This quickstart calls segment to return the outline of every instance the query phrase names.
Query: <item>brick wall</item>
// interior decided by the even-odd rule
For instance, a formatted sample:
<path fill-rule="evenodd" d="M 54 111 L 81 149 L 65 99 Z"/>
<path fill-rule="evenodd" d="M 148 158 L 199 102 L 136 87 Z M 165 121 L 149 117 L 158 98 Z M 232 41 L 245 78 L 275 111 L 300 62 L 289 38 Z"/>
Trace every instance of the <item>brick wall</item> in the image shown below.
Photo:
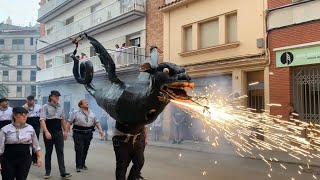
<path fill-rule="evenodd" d="M 42 54 L 39 54 L 38 57 L 38 66 L 42 69 L 46 68 L 45 67 L 45 65 L 44 56 Z M 45 24 L 41 23 L 40 24 L 40 38 L 44 36 L 45 36 Z M 41 6 L 45 4 L 46 2 L 46 0 L 40 0 L 39 5 Z"/>
<path fill-rule="evenodd" d="M 160 51 L 163 51 L 163 16 L 162 12 L 159 11 L 159 7 L 163 5 L 164 4 L 164 0 L 148 0 L 147 3 L 147 7 L 146 26 L 146 42 L 147 40 L 146 49 L 147 55 L 149 55 L 150 47 L 149 45 L 153 46 L 154 45 L 158 47 Z M 163 61 L 163 56 L 160 52 L 159 57 L 160 62 Z"/>
<path fill-rule="evenodd" d="M 271 114 L 276 115 L 283 115 L 283 118 L 286 119 L 288 118 L 289 108 L 288 110 L 288 105 L 291 101 L 291 90 L 290 85 L 291 81 L 290 72 L 290 68 L 276 68 L 276 54 L 272 49 L 276 48 L 307 43 L 311 42 L 320 41 L 320 21 L 313 21 L 315 22 L 307 23 L 303 24 L 271 31 L 269 34 L 269 46 L 271 59 L 270 70 L 274 75 L 270 75 L 270 103 L 277 103 L 282 104 L 282 107 L 271 107 Z"/>

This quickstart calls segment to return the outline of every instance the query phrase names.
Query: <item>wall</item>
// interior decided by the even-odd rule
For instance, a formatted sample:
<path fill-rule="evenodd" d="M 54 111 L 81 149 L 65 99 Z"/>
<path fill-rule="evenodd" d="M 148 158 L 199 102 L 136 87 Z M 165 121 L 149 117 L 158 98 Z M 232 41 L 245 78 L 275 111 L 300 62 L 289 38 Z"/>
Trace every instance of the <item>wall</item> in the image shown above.
<path fill-rule="evenodd" d="M 150 51 L 150 46 L 157 46 L 160 51 L 163 51 L 163 13 L 159 11 L 159 7 L 163 5 L 163 1 L 159 0 L 148 0 L 146 4 L 147 9 L 146 22 L 146 28 L 147 26 L 146 35 L 146 43 L 147 41 L 146 50 L 148 56 Z M 163 53 L 159 53 L 159 62 L 163 61 Z"/>
<path fill-rule="evenodd" d="M 265 1 L 247 0 L 246 2 L 234 0 L 215 1 L 209 0 L 199 0 L 191 3 L 185 6 L 179 7 L 168 12 L 164 13 L 164 59 L 181 65 L 208 61 L 212 61 L 229 57 L 241 56 L 251 54 L 258 54 L 263 52 L 263 48 L 261 49 L 257 48 L 256 41 L 259 38 L 264 38 L 264 11 L 266 7 Z M 182 35 L 182 26 L 183 26 L 227 13 L 232 12 L 233 11 L 237 11 L 237 16 L 238 40 L 240 43 L 239 47 L 196 55 L 185 57 L 178 55 L 183 51 L 182 46 L 183 46 Z M 249 24 L 251 28 L 247 28 Z"/>

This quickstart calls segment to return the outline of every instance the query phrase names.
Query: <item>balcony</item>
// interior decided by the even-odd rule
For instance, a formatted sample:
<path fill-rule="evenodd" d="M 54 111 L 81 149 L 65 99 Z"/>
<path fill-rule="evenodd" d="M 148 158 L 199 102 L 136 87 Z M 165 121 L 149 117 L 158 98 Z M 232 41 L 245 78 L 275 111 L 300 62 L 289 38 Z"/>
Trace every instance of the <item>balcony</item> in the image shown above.
<path fill-rule="evenodd" d="M 55 31 L 48 35 L 41 38 L 38 44 L 37 52 L 41 53 L 45 53 L 53 50 L 67 45 L 71 43 L 70 38 L 84 31 L 89 34 L 93 35 L 107 30 L 124 24 L 135 20 L 145 16 L 145 0 L 131 0 L 124 4 L 120 1 L 117 1 L 89 15 L 62 28 Z"/>
<path fill-rule="evenodd" d="M 16 45 L 9 44 L 11 45 L 0 45 L 0 51 L 8 53 L 35 53 L 36 51 L 36 45 L 31 46 L 22 44 L 17 44 L 19 45 L 15 44 Z"/>
<path fill-rule="evenodd" d="M 146 61 L 145 54 L 145 48 L 132 47 L 130 48 L 124 49 L 120 51 L 110 53 L 110 54 L 113 59 L 115 63 L 117 68 L 117 72 L 121 72 L 121 70 L 124 70 L 128 68 L 137 66 L 141 64 Z M 72 68 L 73 70 L 73 62 L 65 64 L 64 64 L 45 69 L 38 71 L 36 77 L 36 81 L 42 83 L 40 82 L 49 81 L 54 81 L 68 79 L 72 79 L 73 77 Z M 93 65 L 94 69 L 94 73 L 102 70 L 105 71 L 103 66 L 101 64 L 100 59 L 96 56 L 95 56 L 88 59 L 87 60 L 91 61 Z"/>
<path fill-rule="evenodd" d="M 79 3 L 84 0 L 51 0 L 47 2 L 47 3 L 40 7 L 40 8 L 38 11 L 38 22 L 44 23 L 57 16 L 63 12 L 69 9 L 75 5 Z"/>

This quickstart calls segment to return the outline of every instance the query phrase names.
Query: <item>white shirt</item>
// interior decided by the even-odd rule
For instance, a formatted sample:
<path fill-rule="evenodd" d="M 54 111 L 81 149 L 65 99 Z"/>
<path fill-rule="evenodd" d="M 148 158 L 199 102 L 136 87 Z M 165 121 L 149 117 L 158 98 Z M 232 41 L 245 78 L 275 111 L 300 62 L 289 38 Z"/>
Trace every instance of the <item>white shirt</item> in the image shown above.
<path fill-rule="evenodd" d="M 11 107 L 9 107 L 5 109 L 0 109 L 0 121 L 5 121 L 10 120 L 11 122 L 13 114 L 12 112 L 13 108 Z"/>
<path fill-rule="evenodd" d="M 30 107 L 29 106 L 25 109 L 27 109 L 29 114 L 28 113 L 28 117 L 40 117 L 40 112 L 42 107 L 38 104 L 34 104 L 34 106 Z"/>

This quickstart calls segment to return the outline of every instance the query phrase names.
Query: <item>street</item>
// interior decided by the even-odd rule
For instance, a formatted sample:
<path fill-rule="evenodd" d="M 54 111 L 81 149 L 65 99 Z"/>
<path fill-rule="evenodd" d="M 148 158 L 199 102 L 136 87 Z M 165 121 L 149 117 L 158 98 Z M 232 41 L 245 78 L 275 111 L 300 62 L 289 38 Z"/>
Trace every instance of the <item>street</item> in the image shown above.
<path fill-rule="evenodd" d="M 312 176 L 315 174 L 314 169 L 306 171 L 301 170 L 302 175 L 298 175 L 299 166 L 291 164 L 284 164 L 287 170 L 281 167 L 279 163 L 272 163 L 272 174 L 265 163 L 260 160 L 255 160 L 232 156 L 197 152 L 166 148 L 151 146 L 147 146 L 145 154 L 146 160 L 142 173 L 145 178 L 149 180 L 169 180 L 173 179 L 194 180 L 244 180 L 250 179 L 255 180 L 262 180 L 266 179 L 281 180 L 285 179 L 292 180 L 293 177 L 295 180 L 304 179 L 302 180 L 316 179 Z M 112 145 L 110 141 L 102 142 L 97 139 L 93 139 L 90 148 L 87 161 L 88 170 L 79 173 L 75 172 L 75 153 L 73 147 L 72 137 L 69 137 L 65 144 L 65 158 L 66 168 L 68 172 L 72 173 L 72 179 L 84 180 L 91 179 L 102 179 L 109 180 L 114 179 L 115 159 Z M 44 166 L 40 169 L 32 165 L 28 179 L 42 179 L 44 172 Z M 53 152 L 52 159 L 52 179 L 60 179 L 57 164 L 55 151 Z M 45 148 L 43 148 L 42 151 L 44 157 Z M 43 147 L 42 137 L 40 141 Z M 271 178 L 268 175 L 270 172 Z"/>

